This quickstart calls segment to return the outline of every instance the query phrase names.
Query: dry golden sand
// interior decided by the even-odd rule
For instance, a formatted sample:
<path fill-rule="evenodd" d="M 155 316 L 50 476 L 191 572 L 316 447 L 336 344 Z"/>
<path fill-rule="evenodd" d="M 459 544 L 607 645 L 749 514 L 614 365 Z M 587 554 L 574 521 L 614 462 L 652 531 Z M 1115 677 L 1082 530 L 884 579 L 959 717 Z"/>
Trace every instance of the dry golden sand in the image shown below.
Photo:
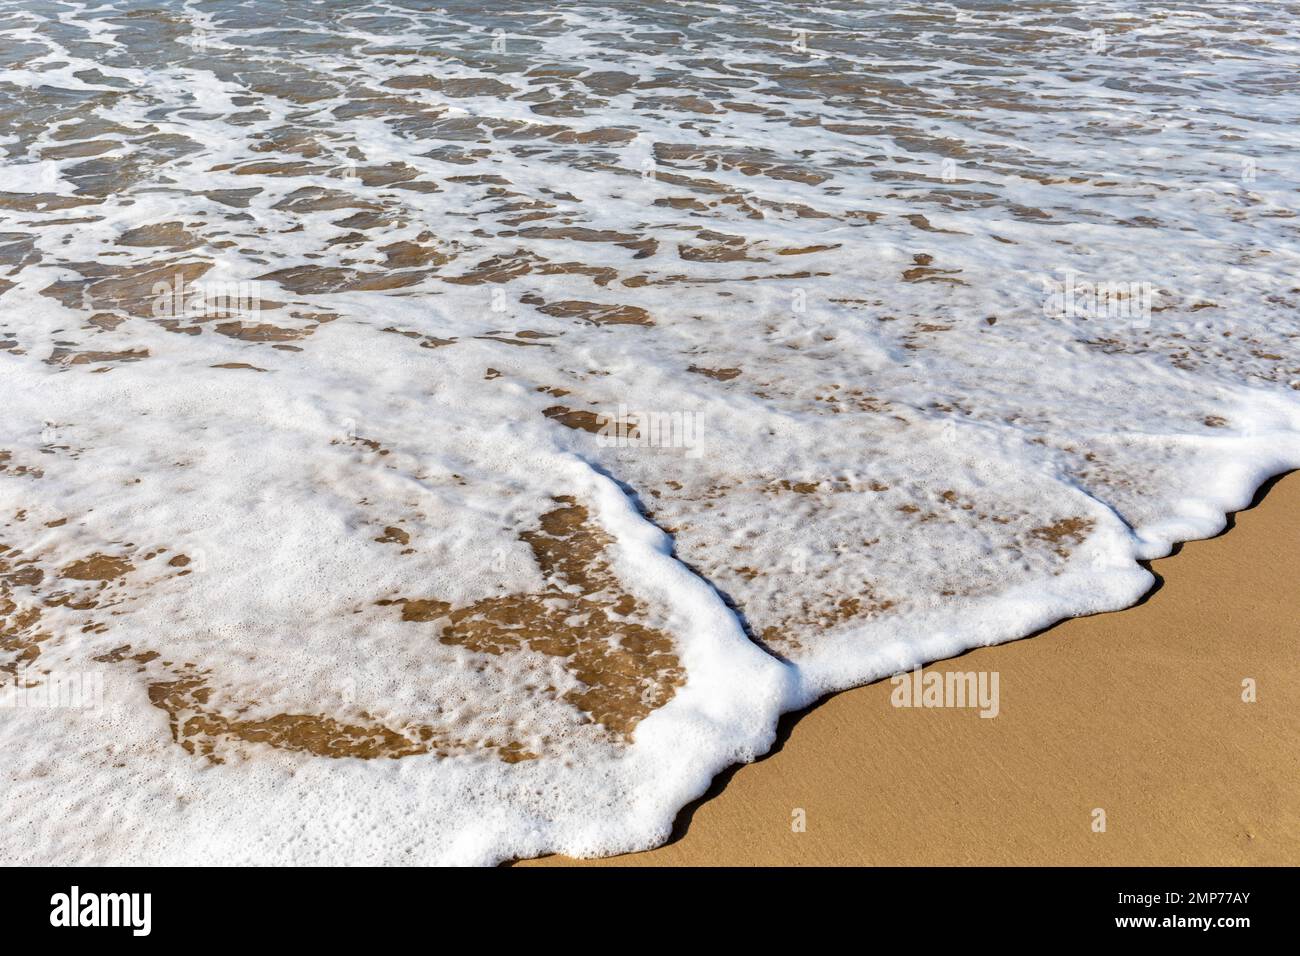
<path fill-rule="evenodd" d="M 801 864 L 1044 864 L 1179 865 L 1300 864 L 1300 472 L 1274 483 L 1255 507 L 1238 515 L 1230 534 L 1186 545 L 1151 567 L 1164 583 L 1137 608 L 1065 622 L 1028 640 L 973 652 L 927 669 L 1000 672 L 1001 713 L 984 720 L 973 710 L 892 708 L 889 681 L 843 693 L 783 722 L 778 752 L 720 778 L 706 799 L 683 811 L 674 841 L 658 850 L 593 863 L 621 865 Z M 1107 812 L 1106 833 L 1091 831 L 1093 808 Z M 793 809 L 806 811 L 807 832 L 791 832 Z M 1257 702 L 1242 702 L 1244 678 L 1257 681 Z M 576 863 L 553 856 L 538 863 Z"/>

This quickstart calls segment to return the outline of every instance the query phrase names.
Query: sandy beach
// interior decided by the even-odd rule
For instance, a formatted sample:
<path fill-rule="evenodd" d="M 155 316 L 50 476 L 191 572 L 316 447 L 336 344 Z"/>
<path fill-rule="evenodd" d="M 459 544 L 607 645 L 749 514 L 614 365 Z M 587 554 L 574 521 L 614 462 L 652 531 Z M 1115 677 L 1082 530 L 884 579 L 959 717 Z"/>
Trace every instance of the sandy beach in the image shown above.
<path fill-rule="evenodd" d="M 1294 566 L 1297 478 L 1279 481 L 1232 533 L 1156 562 L 1161 589 L 1143 563 L 1215 534 L 1268 477 L 1300 470 L 1299 98 L 1300 47 L 1279 3 L 1144 5 L 895 0 L 765 4 L 287 0 L 69 4 L 0 0 L 0 779 L 6 788 L 0 866 L 489 866 L 550 856 L 653 863 L 1299 863 Z"/>
<path fill-rule="evenodd" d="M 994 719 L 981 719 L 976 710 L 895 708 L 888 680 L 836 695 L 810 710 L 784 719 L 780 747 L 766 759 L 723 775 L 706 798 L 682 812 L 674 841 L 658 850 L 591 862 L 606 865 L 1297 865 L 1300 859 L 1300 656 L 1297 652 L 1297 546 L 1300 542 L 1300 474 L 1292 473 L 1274 483 L 1216 539 L 1187 543 L 1151 567 L 1163 582 L 1142 604 L 1124 611 L 1070 620 L 1024 641 L 974 651 L 925 670 L 999 672 L 1000 710 Z M 1093 810 L 1106 811 L 1106 832 L 1093 832 Z M 1255 680 L 1256 702 L 1242 701 L 1246 678 Z M 795 809 L 804 810 L 805 832 L 792 832 Z M 552 856 L 532 863 L 567 865 L 578 861 Z"/>

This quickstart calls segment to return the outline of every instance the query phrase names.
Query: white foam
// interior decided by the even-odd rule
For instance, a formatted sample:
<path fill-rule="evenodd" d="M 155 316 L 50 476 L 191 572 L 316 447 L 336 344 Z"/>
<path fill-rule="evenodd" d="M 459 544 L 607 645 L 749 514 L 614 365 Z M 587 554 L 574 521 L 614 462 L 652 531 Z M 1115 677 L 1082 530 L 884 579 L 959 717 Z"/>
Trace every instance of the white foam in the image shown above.
<path fill-rule="evenodd" d="M 0 103 L 9 100 L 0 171 L 0 513 L 12 601 L 41 611 L 32 681 L 66 670 L 104 678 L 102 707 L 0 710 L 0 765 L 11 784 L 1 854 L 26 863 L 487 863 L 550 852 L 596 855 L 655 846 L 719 770 L 770 748 L 778 715 L 827 693 L 1138 600 L 1153 581 L 1140 562 L 1219 531 L 1267 477 L 1300 465 L 1300 325 L 1296 311 L 1294 98 L 1286 94 L 1297 53 L 1262 2 L 1136 19 L 1122 2 L 1088 6 L 1106 44 L 1051 11 L 899 3 L 821 5 L 603 4 L 483 11 L 480 4 L 216 4 L 179 3 L 132 15 L 110 3 L 35 10 L 0 2 Z M 561 499 L 580 504 L 645 626 L 667 636 L 683 682 L 621 738 L 571 701 L 586 685 L 575 661 L 535 646 L 494 653 L 439 639 L 441 623 L 403 621 L 396 599 L 441 601 L 458 609 L 510 595 L 555 595 L 529 541 Z M 451 755 L 338 759 L 244 738 L 218 740 L 220 764 L 185 750 L 150 688 L 200 676 L 210 714 L 248 723 L 301 714 L 351 725 L 446 728 Z M 192 285 L 259 283 L 260 312 L 168 318 L 128 301 L 131 278 L 172 281 L 188 262 L 209 267 Z M 1152 311 L 1045 312 L 1050 282 L 1135 283 Z M 677 441 L 619 444 L 562 424 L 566 411 L 673 421 Z M 96 553 L 122 557 L 134 568 L 103 586 L 68 578 L 66 568 Z M 651 324 L 588 321 L 582 302 L 641 309 Z M 311 268 L 349 289 L 320 292 L 290 271 Z M 538 759 L 498 760 L 507 738 Z M 359 290 L 355 274 L 411 281 Z M 230 323 L 273 326 L 265 342 Z"/>

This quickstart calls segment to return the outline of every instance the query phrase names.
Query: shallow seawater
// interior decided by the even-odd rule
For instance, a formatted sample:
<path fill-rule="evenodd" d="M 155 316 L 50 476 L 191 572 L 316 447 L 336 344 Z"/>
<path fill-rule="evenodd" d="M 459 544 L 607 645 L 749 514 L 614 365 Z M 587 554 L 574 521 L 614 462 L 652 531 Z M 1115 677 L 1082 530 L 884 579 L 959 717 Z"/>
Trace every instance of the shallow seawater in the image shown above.
<path fill-rule="evenodd" d="M 0 767 L 8 813 L 0 859 L 36 863 L 486 863 L 549 852 L 596 855 L 654 846 L 719 769 L 765 752 L 781 712 L 940 657 L 1026 635 L 1056 619 L 1131 605 L 1152 582 L 1139 562 L 1218 530 L 1266 476 L 1300 465 L 1300 239 L 1296 218 L 1300 53 L 1297 3 L 638 3 L 0 2 Z"/>

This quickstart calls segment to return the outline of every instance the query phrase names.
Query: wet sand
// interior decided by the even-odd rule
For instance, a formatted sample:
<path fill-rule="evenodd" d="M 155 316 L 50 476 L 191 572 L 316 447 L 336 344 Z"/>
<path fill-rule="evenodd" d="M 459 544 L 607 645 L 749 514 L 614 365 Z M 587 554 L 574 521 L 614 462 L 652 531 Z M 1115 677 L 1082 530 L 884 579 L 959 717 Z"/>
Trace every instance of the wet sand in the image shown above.
<path fill-rule="evenodd" d="M 1151 566 L 1162 582 L 1140 605 L 1125 611 L 1066 621 L 1028 640 L 969 653 L 926 670 L 999 672 L 1000 713 L 983 720 L 974 709 L 907 709 L 890 706 L 894 687 L 887 681 L 839 694 L 782 721 L 779 748 L 765 759 L 722 775 L 706 798 L 682 812 L 673 841 L 658 850 L 592 862 L 614 865 L 866 864 L 1195 865 L 1300 864 L 1300 473 L 1291 473 L 1264 489 L 1219 538 L 1186 544 Z M 1243 702 L 1243 680 L 1255 680 L 1257 701 Z M 1105 810 L 1105 832 L 1093 832 L 1097 808 Z M 577 861 L 553 856 L 535 863 L 566 865 Z M 797 810 L 802 810 L 807 830 L 794 833 Z"/>

